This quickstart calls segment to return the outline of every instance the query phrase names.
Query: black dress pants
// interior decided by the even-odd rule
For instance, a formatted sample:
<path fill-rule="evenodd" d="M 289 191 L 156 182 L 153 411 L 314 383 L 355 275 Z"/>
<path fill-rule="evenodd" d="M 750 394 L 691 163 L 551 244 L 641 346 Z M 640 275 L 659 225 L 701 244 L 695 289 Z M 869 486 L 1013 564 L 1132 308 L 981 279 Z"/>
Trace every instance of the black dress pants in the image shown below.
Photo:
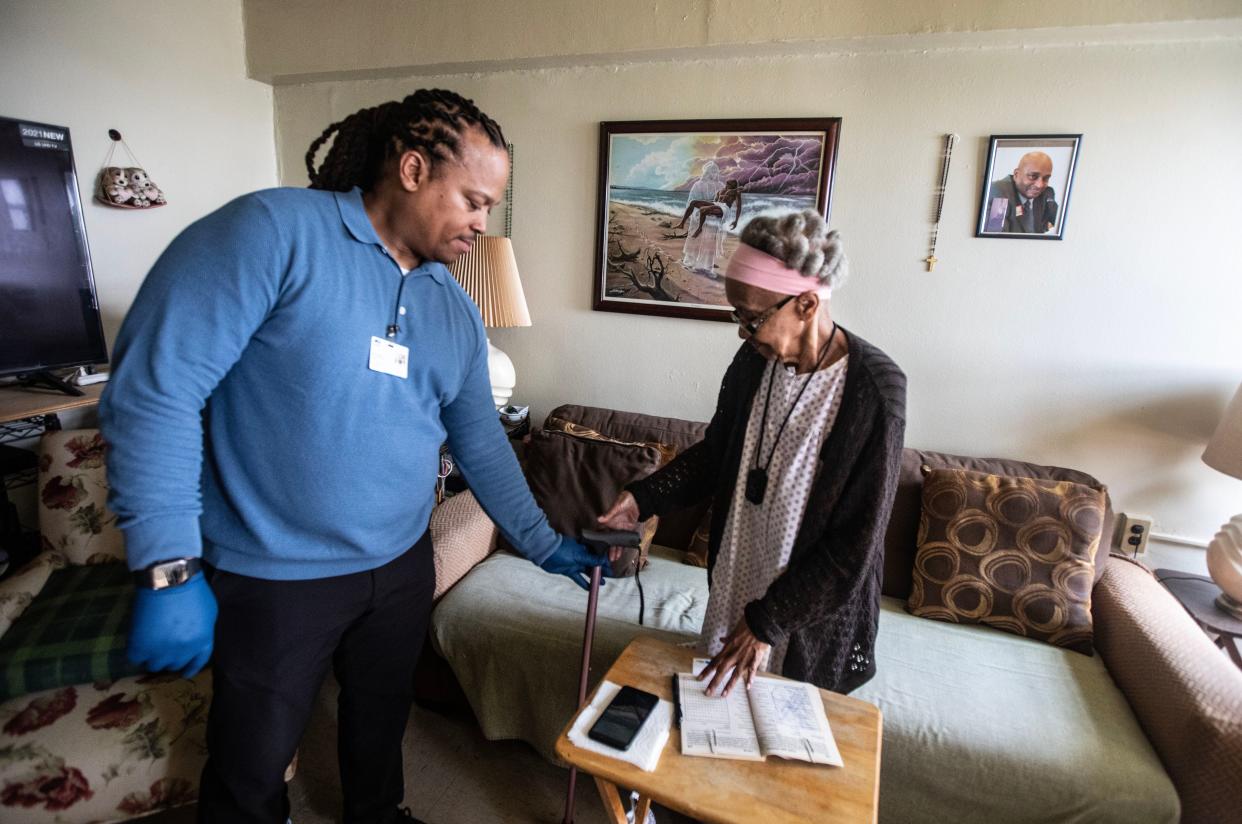
<path fill-rule="evenodd" d="M 341 686 L 338 707 L 338 750 L 346 824 L 375 824 L 393 819 L 404 794 L 401 743 L 412 703 L 414 671 L 427 630 L 435 579 L 429 532 L 401 556 L 376 570 L 328 578 L 299 581 L 272 581 L 210 569 L 209 580 L 219 604 L 213 659 L 213 697 L 207 727 L 208 759 L 202 774 L 198 814 L 200 824 L 284 824 L 290 809 L 283 777 L 297 747 L 330 664 Z"/>

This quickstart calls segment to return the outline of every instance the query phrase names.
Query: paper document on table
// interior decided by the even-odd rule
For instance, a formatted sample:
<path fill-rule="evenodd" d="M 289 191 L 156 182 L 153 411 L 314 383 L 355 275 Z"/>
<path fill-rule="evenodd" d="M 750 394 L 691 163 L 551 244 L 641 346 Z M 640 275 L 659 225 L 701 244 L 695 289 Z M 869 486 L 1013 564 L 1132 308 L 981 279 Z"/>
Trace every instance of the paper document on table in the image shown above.
<path fill-rule="evenodd" d="M 843 767 L 843 762 L 831 731 L 818 689 L 808 683 L 761 676 L 756 677 L 750 689 L 737 687 L 726 697 L 706 695 L 708 681 L 698 681 L 696 675 L 687 673 L 677 677 L 681 716 L 681 750 L 684 755 L 750 760 L 760 760 L 772 756 Z M 696 674 L 702 670 L 701 659 L 695 659 L 693 670 Z"/>
<path fill-rule="evenodd" d="M 745 689 L 735 689 L 728 697 L 708 696 L 705 692 L 709 682 L 698 680 L 690 673 L 678 677 L 679 696 L 681 715 L 681 753 L 687 755 L 752 760 L 763 760 Z"/>
<path fill-rule="evenodd" d="M 837 766 L 844 766 L 829 725 L 818 690 L 812 684 L 757 676 L 748 692 L 749 703 L 764 754 Z"/>

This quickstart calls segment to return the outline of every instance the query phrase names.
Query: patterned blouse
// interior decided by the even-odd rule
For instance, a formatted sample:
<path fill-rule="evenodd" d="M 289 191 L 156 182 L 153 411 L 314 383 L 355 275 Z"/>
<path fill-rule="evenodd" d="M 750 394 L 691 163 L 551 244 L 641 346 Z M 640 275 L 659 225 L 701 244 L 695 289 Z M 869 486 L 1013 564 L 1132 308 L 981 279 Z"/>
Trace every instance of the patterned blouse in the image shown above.
<path fill-rule="evenodd" d="M 753 398 L 735 488 L 711 580 L 710 594 L 699 645 L 709 656 L 719 653 L 724 640 L 742 618 L 747 604 L 763 596 L 772 582 L 785 571 L 807 506 L 822 445 L 832 429 L 840 407 L 849 356 L 809 376 L 796 374 L 792 367 L 769 366 Z M 756 464 L 755 453 L 762 441 L 758 464 L 762 467 L 769 458 L 767 492 L 759 505 L 746 499 L 746 476 Z M 780 674 L 788 644 L 787 638 L 774 646 L 764 669 Z M 765 417 L 763 407 L 773 380 L 770 405 Z M 777 435 L 788 413 L 789 417 L 778 442 Z"/>

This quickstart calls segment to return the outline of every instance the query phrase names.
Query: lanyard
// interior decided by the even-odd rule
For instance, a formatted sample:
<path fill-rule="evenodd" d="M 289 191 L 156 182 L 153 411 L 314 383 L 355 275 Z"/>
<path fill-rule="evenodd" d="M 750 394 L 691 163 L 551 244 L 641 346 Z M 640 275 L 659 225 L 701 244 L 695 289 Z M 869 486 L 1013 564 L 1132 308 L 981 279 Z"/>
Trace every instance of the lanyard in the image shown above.
<path fill-rule="evenodd" d="M 774 359 L 768 379 L 769 384 L 760 425 L 759 438 L 755 453 L 753 466 L 747 475 L 745 498 L 755 505 L 761 504 L 765 495 L 768 482 L 768 471 L 783 432 L 788 421 L 815 373 L 819 371 L 831 349 L 837 330 L 835 321 L 829 339 L 813 370 L 808 375 L 792 404 L 789 408 L 779 428 L 766 462 L 760 467 L 766 431 L 766 423 L 777 363 Z"/>
<path fill-rule="evenodd" d="M 399 318 L 401 307 L 401 301 L 405 284 L 409 274 L 408 272 L 402 272 L 393 312 L 392 322 L 387 326 L 386 335 L 389 339 L 393 339 L 400 331 Z"/>

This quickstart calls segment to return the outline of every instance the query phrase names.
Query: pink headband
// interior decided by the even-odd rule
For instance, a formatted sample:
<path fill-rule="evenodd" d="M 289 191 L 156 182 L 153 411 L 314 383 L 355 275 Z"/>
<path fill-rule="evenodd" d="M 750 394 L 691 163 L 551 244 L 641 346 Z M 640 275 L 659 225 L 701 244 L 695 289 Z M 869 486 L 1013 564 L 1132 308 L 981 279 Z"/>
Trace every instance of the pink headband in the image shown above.
<path fill-rule="evenodd" d="M 788 295 L 797 295 L 814 290 L 822 296 L 827 296 L 831 290 L 827 287 L 821 287 L 816 279 L 805 276 L 796 270 L 787 267 L 778 259 L 746 244 L 739 244 L 730 260 L 725 274 L 726 278 L 777 293 Z"/>

